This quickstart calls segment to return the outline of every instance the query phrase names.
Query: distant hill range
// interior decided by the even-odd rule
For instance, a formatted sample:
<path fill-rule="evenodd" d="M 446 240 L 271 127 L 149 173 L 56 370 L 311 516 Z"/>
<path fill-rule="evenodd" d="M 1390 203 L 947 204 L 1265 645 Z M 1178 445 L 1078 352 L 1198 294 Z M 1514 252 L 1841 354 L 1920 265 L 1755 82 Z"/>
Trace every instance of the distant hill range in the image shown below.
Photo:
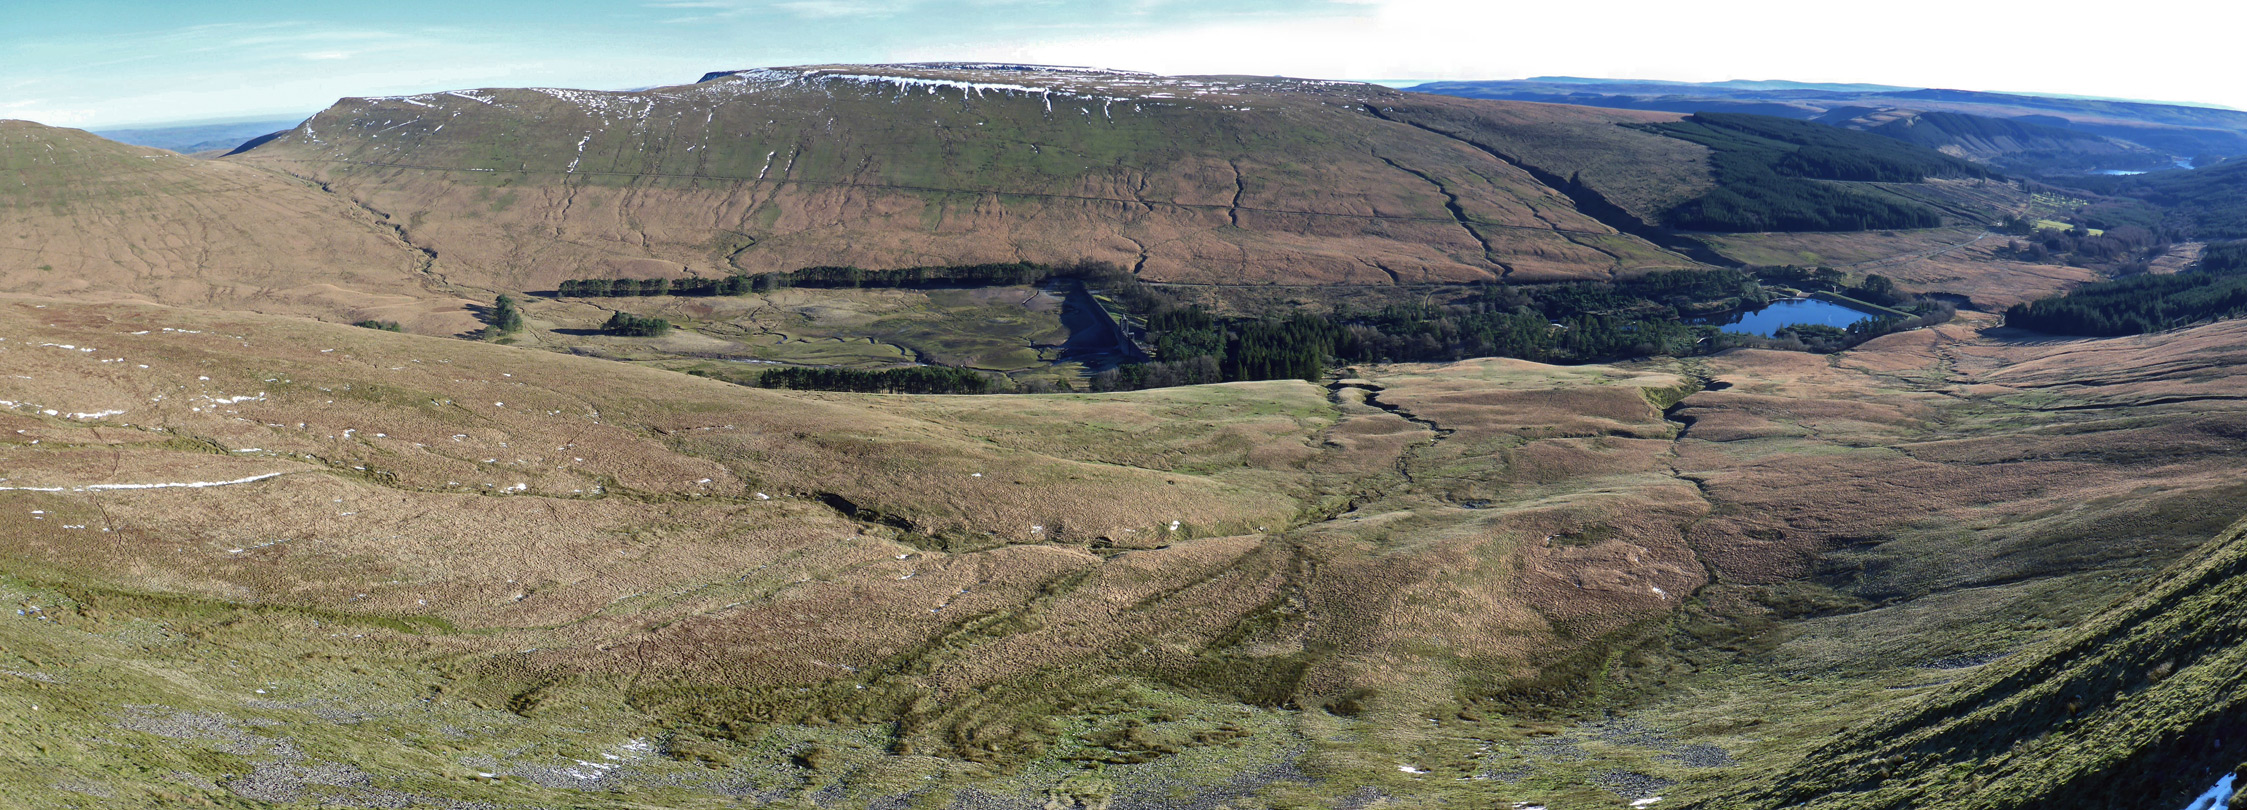
<path fill-rule="evenodd" d="M 237 122 L 203 123 L 147 127 L 94 130 L 94 134 L 122 143 L 163 149 L 183 154 L 222 153 L 232 150 L 253 139 L 295 127 L 304 117 Z"/>
<path fill-rule="evenodd" d="M 2011 170 L 2044 173 L 2154 170 L 2188 162 L 2247 154 L 2247 111 L 2135 101 L 1860 85 L 1777 82 L 1726 82 L 1703 84 L 1545 77 L 1525 80 L 1432 82 L 1411 87 L 1411 91 L 1471 98 L 1528 101 L 1665 112 L 1734 112 L 1816 120 L 1890 135 Z"/>

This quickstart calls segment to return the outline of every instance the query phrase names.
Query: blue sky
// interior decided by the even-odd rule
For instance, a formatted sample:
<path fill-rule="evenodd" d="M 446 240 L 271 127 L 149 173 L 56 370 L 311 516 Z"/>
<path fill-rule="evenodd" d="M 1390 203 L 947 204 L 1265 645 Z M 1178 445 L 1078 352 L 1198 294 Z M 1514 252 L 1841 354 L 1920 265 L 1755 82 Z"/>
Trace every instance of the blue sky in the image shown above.
<path fill-rule="evenodd" d="M 1492 0 L 1111 0 L 392 0 L 335 4 L 315 0 L 0 0 L 0 116 L 82 127 L 306 115 L 344 97 L 488 86 L 559 86 L 615 89 L 687 82 L 710 70 L 807 63 L 984 59 L 1096 65 L 1168 72 L 1266 73 L 1341 79 L 1515 78 L 1558 74 L 1688 80 L 1778 78 L 2179 99 L 2247 107 L 2247 86 L 2225 57 L 2247 11 L 2161 0 L 2096 13 L 2111 24 L 2090 25 L 2062 0 L 2025 15 L 2018 4 L 1970 0 L 1889 0 L 1874 11 L 1785 0 L 1575 0 L 1571 2 Z"/>

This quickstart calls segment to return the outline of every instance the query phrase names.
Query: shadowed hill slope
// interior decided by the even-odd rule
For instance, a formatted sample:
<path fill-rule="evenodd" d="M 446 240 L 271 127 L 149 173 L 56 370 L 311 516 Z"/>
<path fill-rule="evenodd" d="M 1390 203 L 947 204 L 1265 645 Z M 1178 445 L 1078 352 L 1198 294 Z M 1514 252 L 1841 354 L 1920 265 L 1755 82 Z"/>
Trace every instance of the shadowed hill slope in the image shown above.
<path fill-rule="evenodd" d="M 1977 808 L 2180 807 L 2247 757 L 2247 720 L 2239 715 L 2247 694 L 2247 539 L 2236 525 L 2176 569 L 2048 645 L 1988 668 L 1963 686 L 1819 749 L 1755 798 L 1699 806 L 1833 808 Z"/>
<path fill-rule="evenodd" d="M 126 298 L 219 309 L 250 309 L 339 320 L 374 318 L 400 321 L 419 331 L 451 333 L 474 327 L 461 305 L 424 287 L 423 254 L 398 240 L 380 221 L 357 207 L 306 183 L 248 166 L 194 160 L 163 151 L 114 143 L 81 131 L 8 120 L 0 126 L 0 220 L 0 290 L 96 299 Z"/>
<path fill-rule="evenodd" d="M 540 290 L 568 278 L 689 273 L 708 275 L 845 264 L 873 267 L 1016 261 L 1104 261 L 1135 268 L 1148 280 L 1208 283 L 1364 283 L 1591 278 L 1691 263 L 1609 226 L 1504 157 L 1439 133 L 1369 114 L 1367 107 L 1419 98 L 1374 86 L 1246 77 L 1190 77 L 983 65 L 777 68 L 716 74 L 700 84 L 629 93 L 537 89 L 471 91 L 344 101 L 282 137 L 231 159 L 310 177 L 405 222 L 408 238 L 435 251 L 456 282 Z M 1520 104 L 1505 113 L 1545 126 L 1604 132 L 1648 115 Z M 1604 148 L 1655 147 L 1650 163 L 1673 160 L 1680 148 L 1626 133 L 1592 141 Z"/>

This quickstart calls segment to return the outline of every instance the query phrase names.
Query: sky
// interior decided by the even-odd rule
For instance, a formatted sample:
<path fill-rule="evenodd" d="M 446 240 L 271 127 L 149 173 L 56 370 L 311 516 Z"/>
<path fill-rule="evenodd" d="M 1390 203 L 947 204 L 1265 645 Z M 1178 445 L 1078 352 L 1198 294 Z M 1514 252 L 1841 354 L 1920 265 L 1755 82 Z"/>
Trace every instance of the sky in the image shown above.
<path fill-rule="evenodd" d="M 277 119 L 309 115 L 341 98 L 495 86 L 623 89 L 692 82 L 707 71 L 815 63 L 984 60 L 1124 68 L 1164 73 L 1236 73 L 1361 80 L 1511 79 L 1552 75 L 1693 81 L 1776 79 L 2092 95 L 2208 103 L 2247 109 L 2247 84 L 2234 58 L 2236 32 L 2247 26 L 2247 4 L 2145 0 L 2125 5 L 2058 0 L 2029 4 L 1988 0 L 1891 0 L 1878 4 L 1753 0 L 952 0 L 391 0 L 344 3 L 315 0 L 0 0 L 0 115 L 60 126 L 103 128 L 194 121 Z"/>

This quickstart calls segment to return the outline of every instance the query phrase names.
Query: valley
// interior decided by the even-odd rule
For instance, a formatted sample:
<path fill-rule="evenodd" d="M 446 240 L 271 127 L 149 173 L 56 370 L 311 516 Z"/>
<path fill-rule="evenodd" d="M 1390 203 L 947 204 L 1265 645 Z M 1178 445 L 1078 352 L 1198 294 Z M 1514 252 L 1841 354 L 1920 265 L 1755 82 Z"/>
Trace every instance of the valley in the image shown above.
<path fill-rule="evenodd" d="M 78 784 L 147 802 L 197 782 L 363 804 L 388 793 L 546 804 L 583 790 L 664 806 L 716 806 L 747 790 L 878 801 L 927 783 L 1035 804 L 1049 795 L 1374 795 L 1440 806 L 1457 801 L 1592 802 L 1648 784 L 1676 797 L 1778 771 L 1834 732 L 1942 694 L 1941 685 L 2037 652 L 2223 530 L 2239 486 L 2229 404 L 2243 396 L 2222 358 L 2247 344 L 2229 323 L 2122 343 L 1992 341 L 1963 326 L 1892 336 L 1835 358 L 1753 350 L 1690 363 L 1555 367 L 1513 361 L 1365 368 L 1332 392 L 1296 381 L 1116 394 L 956 399 L 758 391 L 600 360 L 278 319 L 17 300 L 4 315 L 10 407 L 0 511 L 11 525 L 9 588 L 26 613 L 4 626 L 20 719 L 76 776 L 9 788 L 13 796 Z M 2201 362 L 2145 364 L 2183 341 Z M 143 768 L 189 781 L 114 779 Z"/>
<path fill-rule="evenodd" d="M 0 122 L 0 596 L 1 803 L 40 807 L 1066 808 L 2180 807 L 2247 757 L 2238 717 L 2247 327 L 2231 298 L 2239 247 L 2191 229 L 2181 200 L 2222 200 L 2221 174 L 2059 186 L 2003 171 L 2031 131 L 1988 134 L 1978 152 L 1799 119 L 1449 97 L 1352 83 L 966 63 L 719 70 L 697 83 L 627 92 L 497 88 L 342 101 L 280 136 L 201 160 L 25 122 Z M 2145 328 L 2078 336 L 2028 330 L 2029 313 L 2136 312 Z M 1774 305 L 1836 309 L 1833 324 L 1723 324 Z M 880 375 L 971 384 L 972 394 L 909 393 Z"/>

